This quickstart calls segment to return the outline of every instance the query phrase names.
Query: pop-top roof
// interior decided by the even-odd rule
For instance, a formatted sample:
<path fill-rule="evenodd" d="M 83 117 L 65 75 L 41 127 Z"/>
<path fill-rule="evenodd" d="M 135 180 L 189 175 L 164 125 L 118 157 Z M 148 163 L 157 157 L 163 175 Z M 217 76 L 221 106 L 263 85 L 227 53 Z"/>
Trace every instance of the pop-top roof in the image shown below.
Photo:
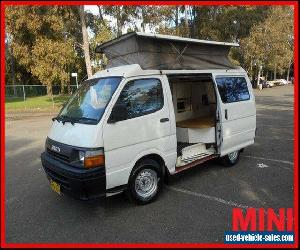
<path fill-rule="evenodd" d="M 96 48 L 96 52 L 105 54 L 109 61 L 107 68 L 132 64 L 139 64 L 142 69 L 222 69 L 235 68 L 228 59 L 228 54 L 231 47 L 238 47 L 239 45 L 235 43 L 220 42 L 186 38 L 175 36 L 135 32 L 130 32 L 110 41 L 104 43 Z"/>

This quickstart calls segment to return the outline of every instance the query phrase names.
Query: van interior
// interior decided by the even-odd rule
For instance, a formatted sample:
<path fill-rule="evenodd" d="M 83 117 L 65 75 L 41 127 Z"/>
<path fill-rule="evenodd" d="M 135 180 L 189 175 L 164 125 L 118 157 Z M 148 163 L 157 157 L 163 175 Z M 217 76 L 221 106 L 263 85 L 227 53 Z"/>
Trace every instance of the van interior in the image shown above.
<path fill-rule="evenodd" d="M 176 122 L 177 148 L 177 160 L 176 167 L 179 168 L 208 157 L 213 156 L 216 152 L 216 110 L 217 106 L 216 101 L 216 95 L 212 78 L 212 76 L 208 74 L 199 74 L 195 75 L 168 75 L 171 90 Z"/>

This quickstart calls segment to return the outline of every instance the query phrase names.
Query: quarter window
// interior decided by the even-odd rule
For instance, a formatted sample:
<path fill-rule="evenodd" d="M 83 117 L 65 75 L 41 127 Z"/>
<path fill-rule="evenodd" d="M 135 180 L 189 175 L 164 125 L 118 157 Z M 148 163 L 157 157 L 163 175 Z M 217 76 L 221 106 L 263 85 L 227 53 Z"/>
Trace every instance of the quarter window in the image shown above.
<path fill-rule="evenodd" d="M 225 103 L 229 103 L 248 100 L 250 99 L 250 97 L 246 80 L 244 77 L 217 77 L 216 80 L 217 85 L 219 93 L 224 104 Z"/>
<path fill-rule="evenodd" d="M 126 84 L 121 93 L 117 102 L 117 104 L 124 104 L 127 108 L 127 119 L 129 119 L 140 116 L 148 114 L 155 112 L 159 110 L 163 107 L 163 94 L 162 87 L 161 83 L 159 79 L 138 79 L 129 82 Z"/>

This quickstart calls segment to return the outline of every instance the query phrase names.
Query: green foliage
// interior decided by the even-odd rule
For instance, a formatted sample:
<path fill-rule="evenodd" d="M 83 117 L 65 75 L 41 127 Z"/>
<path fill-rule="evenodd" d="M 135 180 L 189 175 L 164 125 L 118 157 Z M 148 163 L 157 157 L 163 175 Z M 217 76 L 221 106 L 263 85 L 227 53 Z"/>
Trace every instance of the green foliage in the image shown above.
<path fill-rule="evenodd" d="M 69 74 L 68 70 L 75 57 L 75 51 L 73 45 L 73 38 L 67 37 L 66 31 L 69 20 L 71 9 L 60 6 L 47 7 L 47 6 L 38 7 L 34 6 L 19 6 L 17 7 L 8 7 L 6 13 L 6 22 L 7 32 L 11 38 L 10 45 L 13 49 L 13 55 L 18 63 L 23 66 L 26 71 L 36 78 L 43 84 L 48 86 L 48 93 L 51 93 L 51 88 L 52 84 L 60 83 L 62 87 L 70 82 Z"/>
<path fill-rule="evenodd" d="M 229 56 L 232 62 L 245 68 L 253 76 L 261 64 L 265 72 L 274 71 L 274 78 L 277 72 L 281 74 L 288 70 L 293 63 L 293 8 L 286 6 L 186 6 L 182 5 L 174 6 L 106 6 L 98 6 L 99 14 L 85 12 L 85 19 L 89 35 L 89 48 L 92 67 L 94 72 L 104 68 L 107 62 L 105 56 L 94 53 L 96 46 L 129 31 L 147 31 L 195 38 L 231 42 L 237 42 L 241 44 L 241 49 L 232 49 Z M 81 22 L 78 10 L 75 6 L 12 6 L 6 8 L 6 83 L 35 84 L 42 84 L 48 86 L 48 93 L 51 93 L 51 86 L 60 84 L 63 89 L 70 89 L 69 84 L 75 84 L 75 79 L 70 77 L 71 72 L 78 72 L 79 80 L 85 78 L 87 74 L 83 49 L 83 39 Z"/>
<path fill-rule="evenodd" d="M 136 6 L 121 6 L 118 5 L 114 6 L 100 6 L 99 9 L 102 13 L 116 20 L 116 24 L 113 28 L 114 33 L 118 36 L 122 35 L 122 30 L 124 29 L 125 25 L 134 22 L 134 20 L 137 16 L 136 12 L 137 8 Z"/>
<path fill-rule="evenodd" d="M 290 66 L 293 56 L 293 10 L 289 7 L 277 7 L 279 6 L 271 8 L 265 21 L 258 25 L 252 27 L 249 36 L 241 40 L 241 49 L 245 59 L 245 64 L 249 66 L 252 62 L 257 66 L 262 66 L 269 70 L 274 70 L 274 78 L 276 78 L 276 71 L 278 70 L 281 74 Z"/>
<path fill-rule="evenodd" d="M 50 39 L 44 38 L 39 38 L 35 40 L 35 44 L 32 49 L 32 57 L 36 61 L 31 65 L 30 69 L 33 75 L 37 76 L 39 80 L 48 86 L 56 82 L 60 82 L 62 87 L 69 82 L 69 72 L 67 71 L 67 67 L 72 61 L 75 55 L 72 45 L 69 41 L 54 41 Z"/>
<path fill-rule="evenodd" d="M 7 98 L 5 101 L 5 106 L 6 112 L 17 112 L 17 111 L 21 112 L 27 110 L 29 110 L 38 109 L 39 111 L 44 110 L 52 110 L 53 108 L 52 98 L 48 96 L 40 96 L 36 97 L 32 97 L 26 98 L 25 102 L 22 98 Z M 69 100 L 70 96 L 64 95 L 53 95 L 54 107 L 56 109 L 58 109 L 62 107 L 63 103 L 64 103 L 68 100 Z"/>
<path fill-rule="evenodd" d="M 100 15 L 96 16 L 90 13 L 87 13 L 87 17 L 88 21 L 87 22 L 91 31 L 92 31 L 94 35 L 90 40 L 90 45 L 91 59 L 94 63 L 93 67 L 95 72 L 96 71 L 103 69 L 107 63 L 107 60 L 105 56 L 94 52 L 97 46 L 112 39 L 114 35 L 110 27 L 109 28 L 109 23 L 108 21 L 103 19 Z"/>

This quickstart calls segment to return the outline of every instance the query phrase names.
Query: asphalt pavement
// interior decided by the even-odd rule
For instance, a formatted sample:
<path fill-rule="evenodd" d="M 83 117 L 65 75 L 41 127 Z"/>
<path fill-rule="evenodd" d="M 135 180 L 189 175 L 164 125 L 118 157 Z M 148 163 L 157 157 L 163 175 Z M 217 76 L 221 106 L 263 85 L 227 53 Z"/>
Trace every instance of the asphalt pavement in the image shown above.
<path fill-rule="evenodd" d="M 129 202 L 124 194 L 87 202 L 76 200 L 65 195 L 59 196 L 50 189 L 48 181 L 43 171 L 40 160 L 40 155 L 44 148 L 45 139 L 52 122 L 50 116 L 36 117 L 28 117 L 16 120 L 6 119 L 6 164 L 5 168 L 6 176 L 6 195 L 5 199 L 6 215 L 6 243 L 148 243 L 186 243 L 197 242 L 222 243 L 224 239 L 224 232 L 232 230 L 231 219 L 232 208 L 238 206 L 244 208 L 250 207 L 281 208 L 293 207 L 294 131 L 294 92 L 293 85 L 289 85 L 256 91 L 257 113 L 257 136 L 255 140 L 255 144 L 245 149 L 238 164 L 231 168 L 226 168 L 214 161 L 209 162 L 179 174 L 171 180 L 170 185 L 166 185 L 158 199 L 153 203 L 143 206 L 138 206 Z"/>

